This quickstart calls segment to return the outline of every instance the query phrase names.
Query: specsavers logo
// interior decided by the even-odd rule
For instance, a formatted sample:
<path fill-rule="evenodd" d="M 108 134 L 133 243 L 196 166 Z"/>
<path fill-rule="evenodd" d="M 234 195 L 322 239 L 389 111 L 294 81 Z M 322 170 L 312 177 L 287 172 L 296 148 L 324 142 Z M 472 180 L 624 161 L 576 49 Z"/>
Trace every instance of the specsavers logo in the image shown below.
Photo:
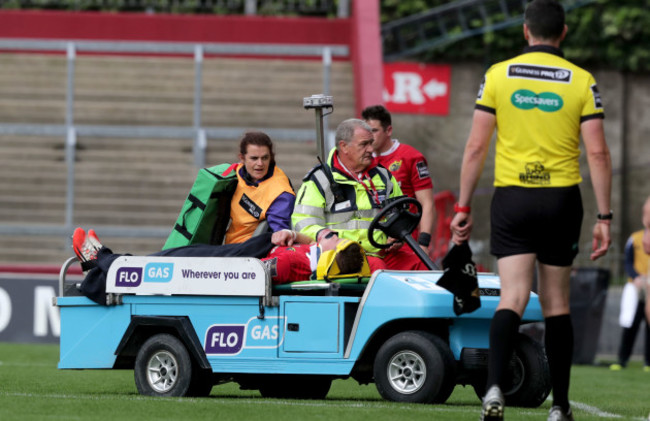
<path fill-rule="evenodd" d="M 535 108 L 537 108 L 545 112 L 554 112 L 560 110 L 563 106 L 563 99 L 558 95 L 551 92 L 545 92 L 538 94 L 528 90 L 517 90 L 511 97 L 511 102 L 516 107 L 523 110 L 529 110 Z"/>

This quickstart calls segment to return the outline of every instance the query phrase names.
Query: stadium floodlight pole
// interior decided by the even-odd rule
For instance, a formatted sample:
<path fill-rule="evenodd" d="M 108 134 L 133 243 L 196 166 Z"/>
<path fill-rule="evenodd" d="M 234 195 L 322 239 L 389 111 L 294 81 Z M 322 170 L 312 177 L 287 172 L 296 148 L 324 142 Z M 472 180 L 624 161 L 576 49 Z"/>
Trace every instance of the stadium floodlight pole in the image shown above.
<path fill-rule="evenodd" d="M 333 111 L 333 101 L 332 96 L 327 96 L 320 94 L 310 96 L 303 98 L 303 107 L 306 109 L 314 109 L 315 111 L 316 132 L 317 138 L 318 158 L 324 162 L 327 158 L 325 149 L 325 145 L 323 121 L 323 117 L 332 113 Z M 323 109 L 326 109 L 329 108 L 330 112 L 326 114 L 323 114 Z"/>

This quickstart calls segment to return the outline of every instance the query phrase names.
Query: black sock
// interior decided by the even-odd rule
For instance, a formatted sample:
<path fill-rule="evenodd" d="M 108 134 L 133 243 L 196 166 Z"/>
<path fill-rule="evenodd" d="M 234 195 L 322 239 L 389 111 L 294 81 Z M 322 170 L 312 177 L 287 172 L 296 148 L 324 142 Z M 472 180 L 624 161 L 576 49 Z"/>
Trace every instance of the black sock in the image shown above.
<path fill-rule="evenodd" d="M 568 396 L 574 341 L 573 329 L 570 314 L 556 316 L 545 318 L 545 348 L 550 370 L 553 394 L 553 405 L 561 407 L 564 411 L 568 411 L 569 407 L 569 401 Z"/>
<path fill-rule="evenodd" d="M 490 346 L 488 354 L 488 376 L 486 386 L 486 392 L 493 385 L 498 385 L 502 388 L 501 382 L 508 368 L 509 363 L 511 359 L 521 320 L 518 314 L 512 310 L 504 309 L 496 312 L 491 323 L 490 332 Z"/>

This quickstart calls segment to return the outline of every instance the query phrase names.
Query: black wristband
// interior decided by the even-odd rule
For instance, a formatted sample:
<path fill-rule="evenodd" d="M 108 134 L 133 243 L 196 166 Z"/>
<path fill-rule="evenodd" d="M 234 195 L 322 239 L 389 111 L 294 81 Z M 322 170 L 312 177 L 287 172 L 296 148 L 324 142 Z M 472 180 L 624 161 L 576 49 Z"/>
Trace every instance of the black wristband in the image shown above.
<path fill-rule="evenodd" d="M 431 240 L 431 236 L 429 233 L 421 232 L 418 237 L 418 244 L 427 247 L 430 245 Z"/>
<path fill-rule="evenodd" d="M 611 211 L 607 214 L 597 214 L 597 219 L 600 220 L 612 220 L 613 218 L 613 211 L 609 210 Z"/>

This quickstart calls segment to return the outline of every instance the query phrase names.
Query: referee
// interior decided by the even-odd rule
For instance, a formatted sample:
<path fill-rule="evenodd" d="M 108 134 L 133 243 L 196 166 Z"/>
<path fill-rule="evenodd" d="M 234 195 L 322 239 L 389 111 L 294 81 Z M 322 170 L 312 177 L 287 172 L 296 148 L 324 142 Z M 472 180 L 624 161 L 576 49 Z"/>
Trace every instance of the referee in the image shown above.
<path fill-rule="evenodd" d="M 564 59 L 560 44 L 567 32 L 563 7 L 555 0 L 533 0 L 525 11 L 523 33 L 528 45 L 519 56 L 492 66 L 486 73 L 478 94 L 473 119 L 462 162 L 459 197 L 451 227 L 455 244 L 468 240 L 473 226 L 470 204 L 487 155 L 493 132 L 497 130 L 496 143 L 494 193 L 491 206 L 491 253 L 496 256 L 501 283 L 501 297 L 491 325 L 486 394 L 483 399 L 481 420 L 503 420 L 504 402 L 501 385 L 512 354 L 523 312 L 528 302 L 537 263 L 539 297 L 546 325 L 544 341 L 552 378 L 553 401 L 548 420 L 573 420 L 568 394 L 573 348 L 573 330 L 570 317 L 569 296 L 571 264 L 577 254 L 583 211 L 580 192 L 579 143 L 582 135 L 599 213 L 589 217 L 594 219 L 591 260 L 604 256 L 610 244 L 610 228 L 611 160 L 603 129 L 604 110 L 595 80 L 591 74 Z"/>

